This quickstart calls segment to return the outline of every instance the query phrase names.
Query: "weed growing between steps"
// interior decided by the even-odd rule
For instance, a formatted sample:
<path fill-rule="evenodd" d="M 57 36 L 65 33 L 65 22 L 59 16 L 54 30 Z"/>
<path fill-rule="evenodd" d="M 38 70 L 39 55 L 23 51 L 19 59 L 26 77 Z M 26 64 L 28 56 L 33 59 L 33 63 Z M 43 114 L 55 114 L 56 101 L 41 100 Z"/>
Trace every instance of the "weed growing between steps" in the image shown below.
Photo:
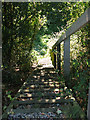
<path fill-rule="evenodd" d="M 60 90 L 62 98 L 63 97 L 66 99 L 71 99 L 75 101 L 71 104 L 68 104 L 65 108 L 63 105 L 62 109 L 64 113 L 67 117 L 68 118 L 72 118 L 73 119 L 78 118 L 79 119 L 80 118 L 85 119 L 86 117 L 85 110 L 84 112 L 80 105 L 75 94 L 74 95 L 75 89 L 74 91 L 72 87 L 71 89 L 69 85 L 69 87 L 67 86 L 66 85 L 67 81 L 65 81 L 65 77 L 64 79 L 63 75 L 59 76 L 58 77 L 58 78 L 60 82 L 60 84 L 63 86 Z"/>

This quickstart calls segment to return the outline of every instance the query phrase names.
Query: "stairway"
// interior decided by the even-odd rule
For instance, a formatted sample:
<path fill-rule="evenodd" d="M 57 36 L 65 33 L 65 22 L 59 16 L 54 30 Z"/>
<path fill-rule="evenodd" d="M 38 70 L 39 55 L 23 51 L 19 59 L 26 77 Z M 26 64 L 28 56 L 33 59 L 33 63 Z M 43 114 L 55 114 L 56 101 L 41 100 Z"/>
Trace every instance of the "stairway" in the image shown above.
<path fill-rule="evenodd" d="M 51 119 L 58 118 L 60 119 L 67 118 L 67 116 L 65 113 L 65 109 L 66 107 L 68 111 L 68 106 L 73 106 L 75 101 L 74 100 L 72 97 L 70 99 L 70 94 L 67 89 L 64 82 L 62 80 L 61 82 L 58 75 L 55 71 L 53 67 L 45 67 L 41 66 L 36 68 L 31 76 L 29 76 L 29 77 L 18 92 L 14 100 L 9 106 L 5 113 L 3 114 L 3 118 L 7 118 L 9 120 L 16 120 L 21 119 L 28 120 L 31 118 L 37 119 L 38 117 L 39 119 L 46 118 Z"/>

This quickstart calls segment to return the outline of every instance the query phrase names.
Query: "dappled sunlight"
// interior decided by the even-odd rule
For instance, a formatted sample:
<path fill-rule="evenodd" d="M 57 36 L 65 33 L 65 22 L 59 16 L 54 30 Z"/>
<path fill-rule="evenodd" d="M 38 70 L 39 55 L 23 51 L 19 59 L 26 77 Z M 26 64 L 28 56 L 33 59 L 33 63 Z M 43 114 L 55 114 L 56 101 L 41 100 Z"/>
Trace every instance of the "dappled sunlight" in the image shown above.
<path fill-rule="evenodd" d="M 66 88 L 68 87 L 64 87 L 64 90 L 68 89 Z"/>
<path fill-rule="evenodd" d="M 20 88 L 18 92 L 22 91 L 21 90 Z"/>
<path fill-rule="evenodd" d="M 44 82 L 46 80 L 42 79 L 41 81 Z"/>
<path fill-rule="evenodd" d="M 29 87 L 34 88 L 35 88 L 35 85 L 32 85 Z"/>
<path fill-rule="evenodd" d="M 25 89 L 24 92 L 29 92 L 29 90 L 27 89 Z"/>
<path fill-rule="evenodd" d="M 41 76 L 44 76 L 44 73 L 41 73 Z"/>
<path fill-rule="evenodd" d="M 50 72 L 50 69 L 41 69 L 40 71 L 36 70 L 33 76 L 29 78 L 32 80 L 28 80 L 23 86 L 23 90 L 22 88 L 19 92 L 20 93 L 18 97 L 15 99 L 17 100 L 15 106 L 14 104 L 15 108 L 20 108 L 20 109 L 24 106 L 25 109 L 29 108 L 30 110 L 34 108 L 35 106 L 35 108 L 39 107 L 41 108 L 45 107 L 43 108 L 49 108 L 47 109 L 51 108 L 55 109 L 56 107 L 56 110 L 54 110 L 58 113 L 57 114 L 61 113 L 64 107 L 65 107 L 69 108 L 67 106 L 70 104 L 74 104 L 72 103 L 76 100 L 75 99 L 72 95 L 72 89 L 69 90 L 65 85 L 64 82 L 60 81 L 59 81 L 58 77 L 55 77 L 55 78 L 52 76 L 53 74 L 54 73 L 55 76 L 55 72 L 54 72 Z M 25 105 L 26 103 L 26 107 Z"/>
<path fill-rule="evenodd" d="M 22 3 L 3 3 L 2 8 L 3 15 L 2 13 L 2 22 L 3 22 L 2 26 L 3 40 L 2 42 L 3 46 L 3 51 L 1 46 L 0 48 L 3 53 L 3 62 L 1 66 L 3 78 L 2 90 L 4 90 L 3 99 L 3 106 L 2 111 L 5 112 L 4 117 L 7 117 L 7 119 L 16 119 L 20 118 L 21 119 L 26 118 L 24 119 L 33 118 L 47 118 L 51 119 L 55 117 L 58 118 L 72 118 L 70 117 L 84 118 L 82 110 L 85 112 L 89 111 L 87 105 L 89 97 L 88 98 L 89 78 L 89 43 L 90 19 L 89 12 L 90 14 L 89 2 L 83 3 L 75 3 L 65 2 L 55 3 L 51 2 L 41 3 L 30 2 Z M 43 111 L 42 108 L 46 108 Z M 10 101 L 12 103 L 9 105 Z M 33 113 L 33 115 L 29 113 Z M 79 104 L 81 107 L 80 109 Z M 1 8 L 0 11 L 1 14 Z"/>
<path fill-rule="evenodd" d="M 54 89 L 54 93 L 57 93 L 55 94 L 59 93 L 59 89 Z"/>
<path fill-rule="evenodd" d="M 33 101 L 32 97 L 31 99 L 30 97 L 30 101 Z"/>
<path fill-rule="evenodd" d="M 36 78 L 38 77 L 34 75 L 33 77 Z"/>
<path fill-rule="evenodd" d="M 52 102 L 55 103 L 56 99 L 52 99 Z"/>
<path fill-rule="evenodd" d="M 54 85 L 53 84 L 49 84 L 50 87 L 54 87 Z"/>
<path fill-rule="evenodd" d="M 51 79 L 47 80 L 50 82 L 53 80 Z"/>
<path fill-rule="evenodd" d="M 60 81 L 60 83 L 56 77 L 56 81 L 55 78 L 54 79 L 52 75 L 53 75 L 57 76 L 55 72 L 55 71 L 50 70 L 52 71 L 49 70 L 53 68 L 45 68 L 40 69 L 40 71 L 35 70 L 37 71 L 36 74 L 35 74 L 31 77 L 34 77 L 30 79 L 32 80 L 24 83 L 24 87 L 23 90 L 25 94 L 23 96 L 21 93 L 20 98 L 20 100 L 25 101 L 25 100 L 29 100 L 35 102 L 33 101 L 35 97 L 37 101 L 42 102 L 43 102 L 44 99 L 46 103 L 53 101 L 51 102 L 55 103 L 57 101 L 61 100 L 62 98 L 66 100 L 69 99 L 75 100 L 75 98 L 73 98 L 71 94 L 72 90 L 70 89 L 69 91 L 67 88 L 64 84 L 64 82 Z M 60 86 L 63 85 L 63 88 Z M 35 92 L 37 93 L 34 93 Z"/>
<path fill-rule="evenodd" d="M 49 100 L 50 99 L 46 99 L 45 102 L 48 102 Z"/>
<path fill-rule="evenodd" d="M 56 101 L 57 100 L 61 99 L 61 97 L 56 97 Z"/>
<path fill-rule="evenodd" d="M 55 75 L 58 73 L 56 73 L 51 70 L 51 71 L 49 70 L 53 68 L 48 68 L 44 69 L 44 68 L 41 69 L 35 71 L 33 76 L 29 78 L 32 80 L 28 80 L 28 81 L 24 83 L 23 87 L 24 88 L 19 91 L 20 95 L 18 96 L 16 100 L 20 101 L 20 104 L 22 108 L 23 104 L 27 104 L 26 108 L 27 108 L 29 104 L 29 107 L 30 109 L 34 107 L 39 107 L 43 106 L 47 108 L 50 107 L 48 108 L 54 107 L 52 108 L 56 108 L 58 109 L 68 105 L 68 104 L 73 102 L 74 100 L 75 102 L 75 99 L 72 95 L 72 89 L 69 90 L 65 85 L 65 83 L 61 81 L 59 81 L 58 77 L 53 77 L 58 75 Z M 56 111 L 58 112 L 58 113 L 62 111 L 59 111 L 63 109 L 61 109 Z M 18 104 L 19 106 L 19 103 Z"/>

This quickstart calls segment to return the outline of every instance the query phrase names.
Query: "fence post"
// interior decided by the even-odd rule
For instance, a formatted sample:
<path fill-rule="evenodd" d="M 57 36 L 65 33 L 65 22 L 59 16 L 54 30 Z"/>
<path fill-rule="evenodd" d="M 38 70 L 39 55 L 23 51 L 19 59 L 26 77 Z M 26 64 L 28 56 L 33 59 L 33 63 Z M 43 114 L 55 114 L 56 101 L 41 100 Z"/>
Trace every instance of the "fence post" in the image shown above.
<path fill-rule="evenodd" d="M 54 67 L 56 70 L 56 47 L 53 49 L 55 50 L 54 55 Z"/>
<path fill-rule="evenodd" d="M 70 71 L 70 37 L 68 37 L 68 38 L 64 40 L 64 76 L 68 79 L 69 79 Z"/>
<path fill-rule="evenodd" d="M 89 84 L 89 88 L 88 101 L 87 112 L 87 116 L 88 120 L 90 120 L 90 82 Z"/>
<path fill-rule="evenodd" d="M 60 59 L 61 55 L 60 44 L 60 42 L 57 46 L 57 69 L 59 70 L 59 74 L 60 74 L 61 68 L 61 57 Z"/>
<path fill-rule="evenodd" d="M 0 120 L 2 119 L 2 67 L 1 69 L 2 61 L 2 2 L 0 0 Z"/>

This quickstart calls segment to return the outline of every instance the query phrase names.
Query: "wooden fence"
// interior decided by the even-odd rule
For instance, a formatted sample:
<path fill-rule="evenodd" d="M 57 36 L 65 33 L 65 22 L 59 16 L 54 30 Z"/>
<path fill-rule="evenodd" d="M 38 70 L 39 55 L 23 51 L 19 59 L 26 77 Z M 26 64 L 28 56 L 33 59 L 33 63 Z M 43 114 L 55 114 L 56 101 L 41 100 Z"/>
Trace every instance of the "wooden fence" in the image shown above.
<path fill-rule="evenodd" d="M 68 78 L 69 80 L 70 70 L 70 36 L 76 32 L 81 28 L 85 26 L 86 24 L 90 22 L 90 8 L 88 8 L 83 15 L 79 18 L 78 19 L 77 21 L 73 23 L 71 27 L 69 27 L 65 33 L 66 34 L 63 34 L 57 42 L 53 45 L 52 50 L 52 51 L 57 50 L 57 53 L 54 53 L 54 67 L 58 69 L 60 72 L 61 65 L 60 60 L 61 62 L 61 57 L 60 52 L 61 54 L 60 45 L 63 40 L 64 42 L 64 74 L 65 78 Z M 88 120 L 90 120 L 90 84 L 89 86 L 89 92 L 88 101 L 88 105 L 87 116 Z"/>

